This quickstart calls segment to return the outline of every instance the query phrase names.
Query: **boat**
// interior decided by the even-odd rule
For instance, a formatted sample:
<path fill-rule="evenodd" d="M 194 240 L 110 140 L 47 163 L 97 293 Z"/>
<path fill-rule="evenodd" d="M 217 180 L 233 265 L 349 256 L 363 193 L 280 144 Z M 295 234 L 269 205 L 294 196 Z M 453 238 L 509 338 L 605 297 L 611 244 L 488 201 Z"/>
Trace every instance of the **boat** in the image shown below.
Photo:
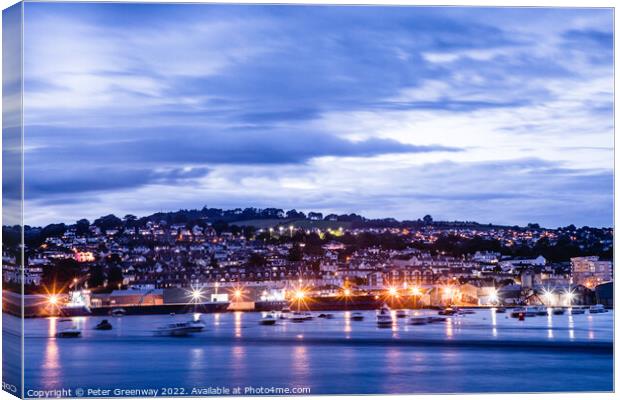
<path fill-rule="evenodd" d="M 116 317 L 121 317 L 125 315 L 127 313 L 125 309 L 121 308 L 115 308 L 110 311 L 110 315 Z"/>
<path fill-rule="evenodd" d="M 156 336 L 167 336 L 178 337 L 187 336 L 192 333 L 194 328 L 193 328 L 187 323 L 180 322 L 176 323 L 172 323 L 159 327 L 155 331 Z"/>
<path fill-rule="evenodd" d="M 351 320 L 356 321 L 363 321 L 364 319 L 364 315 L 360 312 L 353 312 L 351 315 Z"/>
<path fill-rule="evenodd" d="M 279 319 L 286 319 L 288 318 L 291 311 L 290 307 L 286 306 L 282 308 Z"/>
<path fill-rule="evenodd" d="M 399 318 L 406 318 L 407 316 L 407 311 L 401 309 L 396 311 L 396 317 Z"/>
<path fill-rule="evenodd" d="M 201 332 L 206 328 L 206 324 L 199 318 L 197 318 L 187 322 L 187 324 L 190 330 L 190 332 L 195 333 Z"/>
<path fill-rule="evenodd" d="M 531 306 L 529 307 L 525 307 L 524 312 L 526 317 L 533 317 L 540 314 L 538 314 L 540 311 L 540 307 Z M 546 316 L 546 312 L 545 310 L 545 314 L 541 314 Z"/>
<path fill-rule="evenodd" d="M 415 316 L 410 318 L 409 323 L 411 325 L 424 325 L 430 322 L 429 317 L 421 316 Z"/>
<path fill-rule="evenodd" d="M 262 325 L 275 325 L 277 320 L 274 313 L 270 313 L 260 319 L 259 324 Z"/>
<path fill-rule="evenodd" d="M 289 320 L 296 323 L 300 323 L 306 321 L 307 319 L 305 314 L 297 311 L 292 313 L 291 313 L 290 317 L 288 317 Z"/>
<path fill-rule="evenodd" d="M 521 316 L 526 317 L 531 317 L 536 315 L 536 311 L 531 309 L 536 308 L 534 307 L 526 307 L 528 308 L 522 307 L 516 307 L 518 308 L 514 308 L 509 315 L 513 318 L 521 318 Z"/>
<path fill-rule="evenodd" d="M 606 313 L 607 311 L 603 305 L 601 304 L 598 304 L 591 306 L 589 309 L 590 314 L 601 313 Z"/>
<path fill-rule="evenodd" d="M 564 315 L 565 311 L 565 309 L 563 308 L 554 308 L 552 311 L 553 315 Z"/>
<path fill-rule="evenodd" d="M 501 307 L 496 307 L 495 310 L 496 313 L 506 313 L 506 309 L 507 308 L 499 306 Z"/>
<path fill-rule="evenodd" d="M 312 313 L 308 312 L 304 312 L 303 315 L 304 319 L 307 320 L 312 320 L 314 317 Z"/>
<path fill-rule="evenodd" d="M 444 309 L 443 309 L 438 312 L 438 315 L 452 316 L 458 313 L 458 311 L 456 308 L 448 307 Z"/>
<path fill-rule="evenodd" d="M 448 318 L 444 317 L 429 316 L 428 318 L 428 322 L 431 323 L 442 322 L 446 322 Z"/>
<path fill-rule="evenodd" d="M 71 326 L 63 328 L 62 328 L 57 332 L 55 336 L 58 338 L 77 338 L 81 336 L 81 332 L 75 325 L 71 325 Z"/>
<path fill-rule="evenodd" d="M 536 315 L 540 316 L 544 316 L 548 315 L 548 311 L 547 307 L 543 306 L 540 306 L 536 307 L 531 307 L 536 310 Z"/>
<path fill-rule="evenodd" d="M 113 328 L 111 323 L 106 319 L 104 319 L 96 325 L 94 329 L 97 330 L 110 330 Z"/>
<path fill-rule="evenodd" d="M 575 306 L 570 308 L 569 309 L 570 314 L 574 315 L 581 314 L 585 314 L 586 309 L 582 307 Z"/>
<path fill-rule="evenodd" d="M 376 319 L 378 327 L 384 328 L 387 327 L 391 327 L 393 323 L 391 312 L 389 308 L 385 303 L 379 310 Z"/>
<path fill-rule="evenodd" d="M 329 319 L 333 319 L 334 317 L 334 315 L 330 313 L 322 313 L 318 315 L 318 318 Z"/>

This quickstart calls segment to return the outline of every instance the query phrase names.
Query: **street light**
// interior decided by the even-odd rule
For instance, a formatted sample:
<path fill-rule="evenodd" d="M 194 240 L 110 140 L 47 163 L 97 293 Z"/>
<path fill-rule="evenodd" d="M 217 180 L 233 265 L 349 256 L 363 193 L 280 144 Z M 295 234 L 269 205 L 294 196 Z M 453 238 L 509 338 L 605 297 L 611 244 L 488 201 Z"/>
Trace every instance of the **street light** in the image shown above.
<path fill-rule="evenodd" d="M 489 295 L 489 302 L 493 304 L 494 303 L 498 302 L 499 299 L 498 294 L 496 289 L 492 289 Z"/>
<path fill-rule="evenodd" d="M 192 289 L 191 293 L 191 297 L 194 302 L 197 302 L 201 300 L 203 296 L 203 294 L 202 290 L 198 289 Z"/>
<path fill-rule="evenodd" d="M 547 301 L 547 302 L 551 303 L 552 302 L 553 296 L 553 292 L 554 291 L 545 289 L 544 291 L 543 289 L 543 296 Z M 549 304 L 551 305 L 553 304 Z"/>

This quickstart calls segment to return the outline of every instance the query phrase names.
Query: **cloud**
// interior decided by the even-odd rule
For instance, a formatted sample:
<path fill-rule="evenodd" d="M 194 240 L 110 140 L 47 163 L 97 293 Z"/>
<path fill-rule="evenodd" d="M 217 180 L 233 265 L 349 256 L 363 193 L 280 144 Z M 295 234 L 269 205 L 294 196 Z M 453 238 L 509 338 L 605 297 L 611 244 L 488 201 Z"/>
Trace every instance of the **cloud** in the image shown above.
<path fill-rule="evenodd" d="M 30 3 L 26 5 L 25 115 L 27 172 L 33 177 L 25 184 L 32 203 L 45 208 L 32 213 L 37 220 L 67 218 L 77 207 L 63 207 L 60 198 L 82 199 L 92 212 L 121 207 L 139 215 L 163 208 L 202 206 L 206 200 L 222 207 L 256 205 L 318 208 L 340 212 L 362 211 L 377 216 L 410 216 L 427 209 L 450 218 L 529 223 L 528 211 L 547 224 L 567 224 L 579 220 L 606 223 L 611 188 L 607 184 L 614 153 L 599 150 L 613 148 L 613 12 L 599 9 L 294 6 Z M 566 199 L 577 195 L 583 214 L 578 215 Z M 528 186 L 528 190 L 514 191 L 507 183 Z M 526 167 L 521 160 L 534 160 L 542 164 Z M 549 189 L 534 189 L 543 179 Z"/>

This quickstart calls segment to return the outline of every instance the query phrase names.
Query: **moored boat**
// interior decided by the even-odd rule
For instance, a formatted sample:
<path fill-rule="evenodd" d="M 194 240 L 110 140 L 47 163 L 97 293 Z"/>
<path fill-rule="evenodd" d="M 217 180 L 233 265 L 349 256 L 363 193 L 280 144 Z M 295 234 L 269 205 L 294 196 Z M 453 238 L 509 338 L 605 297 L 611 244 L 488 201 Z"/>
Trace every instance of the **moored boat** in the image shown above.
<path fill-rule="evenodd" d="M 113 328 L 111 323 L 106 319 L 104 319 L 96 325 L 94 329 L 97 330 L 110 330 Z"/>
<path fill-rule="evenodd" d="M 601 313 L 603 313 L 608 312 L 602 304 L 597 304 L 592 306 L 589 309 L 590 314 Z"/>
<path fill-rule="evenodd" d="M 275 325 L 277 320 L 274 313 L 269 313 L 260 320 L 259 324 L 262 325 Z"/>
<path fill-rule="evenodd" d="M 364 315 L 360 312 L 353 312 L 351 315 L 351 320 L 356 321 L 363 321 L 364 319 Z"/>
<path fill-rule="evenodd" d="M 280 315 L 280 319 L 286 319 L 290 317 L 291 311 L 290 307 L 286 306 L 282 308 Z"/>
<path fill-rule="evenodd" d="M 525 307 L 524 312 L 525 316 L 528 317 L 533 317 L 540 314 L 537 314 L 540 312 L 539 307 L 531 306 L 529 307 Z M 545 310 L 545 314 L 541 314 L 546 316 L 546 312 Z"/>
<path fill-rule="evenodd" d="M 501 306 L 497 307 L 495 309 L 496 314 L 497 313 L 506 313 L 506 308 Z"/>
<path fill-rule="evenodd" d="M 389 308 L 385 303 L 379 310 L 376 319 L 377 325 L 382 328 L 391 327 L 393 323 L 393 319 Z"/>
<path fill-rule="evenodd" d="M 536 315 L 536 311 L 531 309 L 534 307 L 526 307 L 528 308 L 522 307 L 516 307 L 518 308 L 514 308 L 511 312 L 510 315 L 512 318 L 531 317 Z"/>
<path fill-rule="evenodd" d="M 307 319 L 305 314 L 300 312 L 296 312 L 298 311 L 291 313 L 291 315 L 287 318 L 291 321 L 296 323 L 300 323 L 306 321 Z"/>
<path fill-rule="evenodd" d="M 406 318 L 407 316 L 407 311 L 405 310 L 400 309 L 396 311 L 396 317 L 399 318 Z"/>
<path fill-rule="evenodd" d="M 443 315 L 450 316 L 454 315 L 458 313 L 458 311 L 456 308 L 448 307 L 444 309 L 443 309 L 438 312 L 438 315 Z"/>
<path fill-rule="evenodd" d="M 548 311 L 547 307 L 543 306 L 539 306 L 537 307 L 531 307 L 536 310 L 536 315 L 540 316 L 544 316 L 548 315 L 549 311 Z"/>
<path fill-rule="evenodd" d="M 574 306 L 570 308 L 569 309 L 570 314 L 575 315 L 581 314 L 585 314 L 586 309 L 582 307 L 576 306 Z"/>
<path fill-rule="evenodd" d="M 563 308 L 554 308 L 552 311 L 553 315 L 564 315 L 565 311 L 565 309 Z"/>
<path fill-rule="evenodd" d="M 55 336 L 58 338 L 77 338 L 81 336 L 81 332 L 75 325 L 71 325 L 66 327 L 60 328 L 57 332 Z"/>
<path fill-rule="evenodd" d="M 125 309 L 121 308 L 115 308 L 110 311 L 110 315 L 116 317 L 121 317 L 125 315 L 127 313 Z"/>
<path fill-rule="evenodd" d="M 411 325 L 424 325 L 430 322 L 430 321 L 429 317 L 423 316 L 414 316 L 410 318 L 409 323 Z"/>

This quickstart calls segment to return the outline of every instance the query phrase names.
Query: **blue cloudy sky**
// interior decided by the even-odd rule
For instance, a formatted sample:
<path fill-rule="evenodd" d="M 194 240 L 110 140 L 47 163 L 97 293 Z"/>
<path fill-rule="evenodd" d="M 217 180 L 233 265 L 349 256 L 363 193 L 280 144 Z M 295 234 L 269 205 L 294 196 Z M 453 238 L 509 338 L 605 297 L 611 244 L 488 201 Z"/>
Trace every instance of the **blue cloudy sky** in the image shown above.
<path fill-rule="evenodd" d="M 27 3 L 25 7 L 25 98 L 26 223 L 36 224 L 96 217 L 106 213 L 146 215 L 156 211 L 200 207 L 275 207 L 343 213 L 355 212 L 371 217 L 419 218 L 428 212 L 436 218 L 515 224 L 538 222 L 546 226 L 575 225 L 608 226 L 612 225 L 613 175 L 613 15 L 610 9 L 354 7 Z"/>

